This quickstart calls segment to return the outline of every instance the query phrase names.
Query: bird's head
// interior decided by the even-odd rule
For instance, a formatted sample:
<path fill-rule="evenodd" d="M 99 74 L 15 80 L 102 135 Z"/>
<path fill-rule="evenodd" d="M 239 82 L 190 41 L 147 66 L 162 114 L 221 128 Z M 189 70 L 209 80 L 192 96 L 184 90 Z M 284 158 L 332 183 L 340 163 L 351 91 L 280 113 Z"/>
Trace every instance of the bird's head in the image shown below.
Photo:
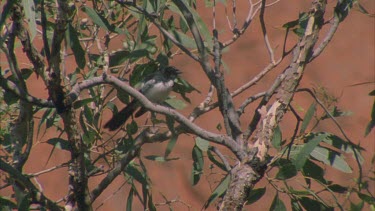
<path fill-rule="evenodd" d="M 165 74 L 166 77 L 175 79 L 175 77 L 176 79 L 178 75 L 181 74 L 181 71 L 180 71 L 174 67 L 172 66 L 168 66 L 166 67 L 162 70 L 163 74 Z"/>

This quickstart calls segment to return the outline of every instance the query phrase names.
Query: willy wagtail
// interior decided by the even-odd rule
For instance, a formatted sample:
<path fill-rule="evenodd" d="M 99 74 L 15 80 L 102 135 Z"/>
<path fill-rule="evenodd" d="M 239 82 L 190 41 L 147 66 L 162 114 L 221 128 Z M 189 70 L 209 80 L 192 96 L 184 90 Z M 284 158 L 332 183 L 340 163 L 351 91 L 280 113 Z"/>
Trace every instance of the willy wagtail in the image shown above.
<path fill-rule="evenodd" d="M 181 72 L 174 67 L 168 66 L 145 78 L 145 79 L 141 84 L 139 91 L 152 102 L 159 104 L 166 100 L 169 94 L 173 90 L 174 81 Z M 104 128 L 108 128 L 111 132 L 117 129 L 126 122 L 129 117 L 140 107 L 139 111 L 135 115 L 136 118 L 142 115 L 148 111 L 139 103 L 137 99 L 133 99 L 128 105 L 119 112 L 112 117 L 104 126 Z"/>

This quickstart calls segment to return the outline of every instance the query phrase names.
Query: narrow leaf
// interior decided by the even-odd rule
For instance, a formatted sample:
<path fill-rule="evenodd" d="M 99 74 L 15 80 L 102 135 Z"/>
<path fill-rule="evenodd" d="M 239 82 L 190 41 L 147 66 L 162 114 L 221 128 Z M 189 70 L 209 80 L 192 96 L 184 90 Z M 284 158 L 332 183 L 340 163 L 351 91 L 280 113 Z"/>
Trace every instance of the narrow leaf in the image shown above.
<path fill-rule="evenodd" d="M 75 60 L 79 68 L 83 69 L 85 67 L 86 61 L 85 56 L 85 52 L 82 47 L 80 43 L 76 29 L 69 23 L 68 26 L 68 30 L 66 30 L 68 43 L 73 52 L 73 54 L 75 58 Z"/>
<path fill-rule="evenodd" d="M 281 148 L 282 140 L 282 134 L 279 126 L 277 126 L 274 131 L 274 135 L 272 139 L 271 143 L 274 148 L 279 149 Z"/>
<path fill-rule="evenodd" d="M 265 186 L 264 188 L 260 188 L 251 190 L 251 191 L 248 196 L 246 200 L 247 200 L 246 204 L 248 205 L 253 203 L 257 201 L 261 198 L 262 198 L 266 191 L 266 190 Z"/>
<path fill-rule="evenodd" d="M 107 31 L 112 31 L 109 29 L 112 29 L 111 25 L 109 23 L 105 18 L 100 15 L 93 9 L 87 6 L 84 6 L 82 9 L 91 19 L 93 22 L 102 28 L 103 28 Z"/>
<path fill-rule="evenodd" d="M 276 176 L 276 179 L 283 180 L 285 180 L 293 177 L 297 175 L 297 170 L 294 164 L 290 162 L 288 162 L 283 165 L 281 165 L 279 170 Z"/>
<path fill-rule="evenodd" d="M 209 141 L 206 140 L 199 137 L 198 137 L 194 140 L 196 141 L 195 143 L 197 147 L 201 150 L 205 152 L 207 152 L 210 145 L 209 146 Z"/>
<path fill-rule="evenodd" d="M 132 211 L 132 207 L 133 201 L 134 190 L 132 186 L 131 188 L 128 195 L 126 206 L 126 211 Z"/>
<path fill-rule="evenodd" d="M 301 169 L 304 165 L 310 154 L 323 139 L 327 137 L 327 134 L 317 134 L 310 138 L 309 139 L 307 143 L 306 143 L 297 155 L 294 161 L 293 161 L 297 169 L 297 170 Z"/>
<path fill-rule="evenodd" d="M 271 211 L 286 211 L 286 208 L 283 202 L 278 196 L 278 194 L 276 194 L 271 205 L 270 210 Z"/>
<path fill-rule="evenodd" d="M 52 145 L 57 148 L 63 150 L 67 150 L 69 151 L 70 149 L 70 145 L 68 141 L 60 138 L 52 138 L 48 140 L 47 143 Z"/>
<path fill-rule="evenodd" d="M 203 169 L 204 163 L 203 154 L 200 148 L 196 146 L 193 147 L 192 155 L 193 161 L 192 178 L 192 185 L 196 185 L 199 181 L 201 176 L 203 173 Z"/>
<path fill-rule="evenodd" d="M 219 184 L 215 189 L 207 201 L 204 206 L 205 209 L 207 209 L 210 204 L 219 197 L 220 197 L 225 193 L 229 186 L 230 178 L 230 174 L 227 174 L 226 176 Z"/>
<path fill-rule="evenodd" d="M 163 155 L 167 158 L 172 151 L 177 141 L 178 137 L 178 135 L 172 135 L 171 139 L 170 140 L 167 145 L 166 152 L 165 150 L 165 155 Z"/>
<path fill-rule="evenodd" d="M 312 118 L 313 117 L 316 110 L 316 104 L 314 103 L 312 103 L 306 113 L 303 119 L 302 126 L 301 124 L 300 134 L 304 134 L 306 129 Z"/>
<path fill-rule="evenodd" d="M 330 149 L 317 146 L 311 153 L 311 156 L 316 159 L 341 171 L 347 173 L 352 173 L 352 170 L 348 164 L 345 160 L 343 156 L 334 151 Z"/>

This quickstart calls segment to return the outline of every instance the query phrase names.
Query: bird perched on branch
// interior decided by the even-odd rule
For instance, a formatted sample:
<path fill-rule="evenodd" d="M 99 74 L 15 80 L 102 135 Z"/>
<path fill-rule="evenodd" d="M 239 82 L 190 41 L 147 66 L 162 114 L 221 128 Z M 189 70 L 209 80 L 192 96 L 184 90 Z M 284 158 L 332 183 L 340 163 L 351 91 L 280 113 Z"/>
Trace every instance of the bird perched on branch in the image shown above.
<path fill-rule="evenodd" d="M 145 78 L 141 84 L 139 91 L 153 103 L 161 103 L 166 100 L 169 94 L 173 90 L 174 81 L 181 72 L 173 66 L 168 66 Z M 139 117 L 148 111 L 144 108 L 137 99 L 133 99 L 128 105 L 119 112 L 112 117 L 104 126 L 104 128 L 107 128 L 111 131 L 118 129 L 122 125 L 126 122 L 129 117 L 139 108 L 138 112 L 135 113 L 135 117 Z"/>

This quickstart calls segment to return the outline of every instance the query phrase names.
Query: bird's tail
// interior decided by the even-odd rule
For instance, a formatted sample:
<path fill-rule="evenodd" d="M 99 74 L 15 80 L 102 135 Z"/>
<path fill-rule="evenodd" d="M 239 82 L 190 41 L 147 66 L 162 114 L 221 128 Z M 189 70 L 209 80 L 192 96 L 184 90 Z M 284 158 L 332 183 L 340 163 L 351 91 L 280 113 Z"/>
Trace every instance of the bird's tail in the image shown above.
<path fill-rule="evenodd" d="M 131 102 L 124 108 L 119 112 L 112 117 L 104 126 L 104 128 L 108 128 L 111 131 L 113 131 L 117 129 L 126 122 L 129 117 L 134 113 L 138 106 L 136 101 L 134 100 Z"/>

